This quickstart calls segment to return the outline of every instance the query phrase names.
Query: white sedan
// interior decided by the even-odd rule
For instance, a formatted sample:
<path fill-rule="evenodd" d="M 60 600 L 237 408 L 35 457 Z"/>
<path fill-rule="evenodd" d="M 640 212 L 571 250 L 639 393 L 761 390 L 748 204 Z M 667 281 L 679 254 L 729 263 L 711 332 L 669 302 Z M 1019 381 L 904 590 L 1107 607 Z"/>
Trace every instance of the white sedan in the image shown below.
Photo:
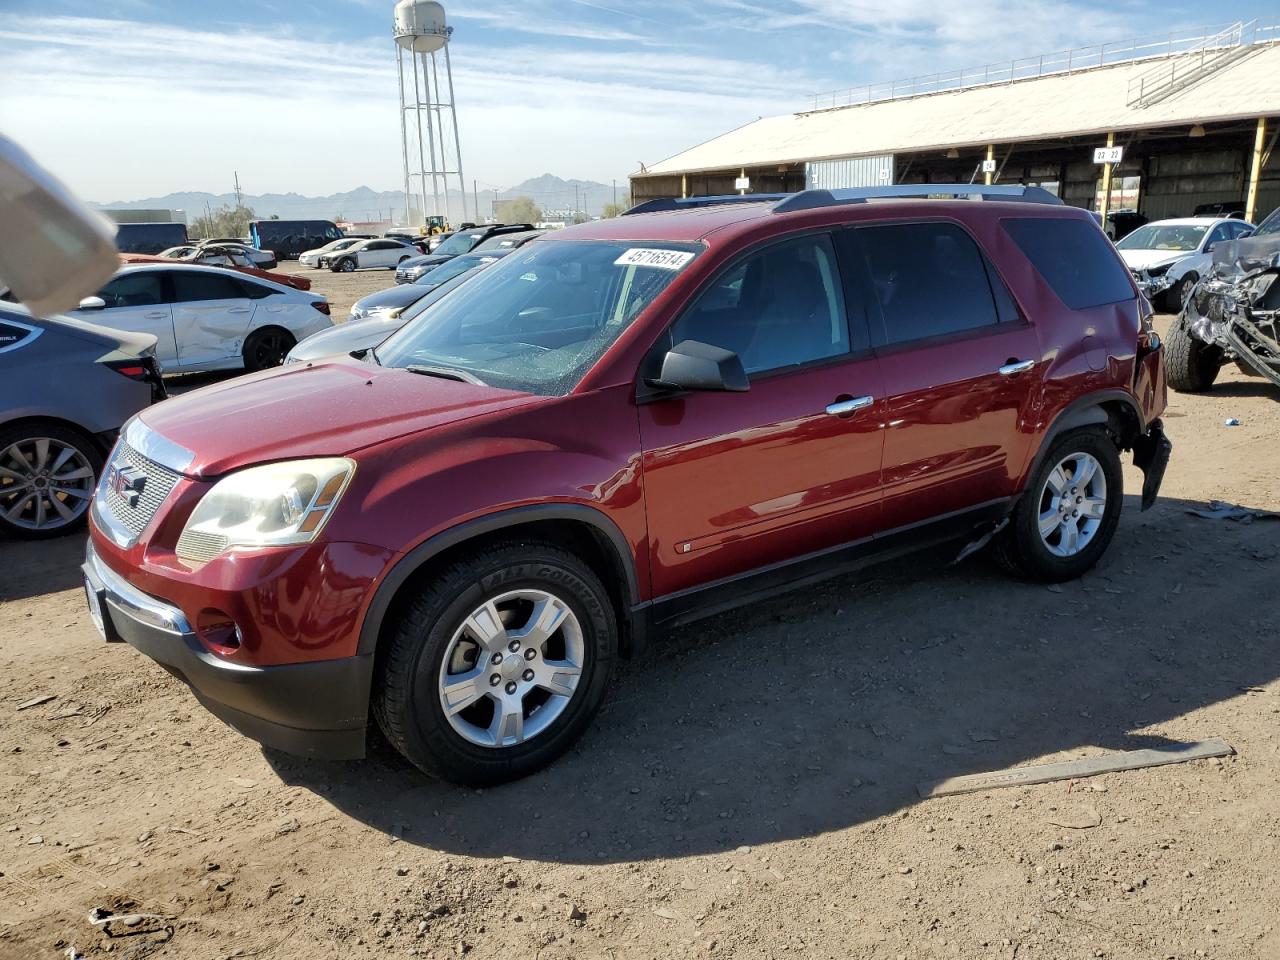
<path fill-rule="evenodd" d="M 96 296 L 85 298 L 71 316 L 106 327 L 155 335 L 158 341 L 157 356 L 166 373 L 232 369 L 259 370 L 279 365 L 297 342 L 332 325 L 326 298 L 230 270 L 186 264 L 146 264 L 123 267 Z"/>
<path fill-rule="evenodd" d="M 1241 220 L 1210 217 L 1193 217 L 1157 221 L 1143 225 L 1120 240 L 1116 247 L 1144 295 L 1155 304 L 1162 299 L 1164 308 L 1170 312 L 1179 312 L 1200 278 L 1204 276 L 1212 262 L 1212 249 L 1216 244 L 1246 236 L 1254 230 L 1253 225 Z"/>
<path fill-rule="evenodd" d="M 313 268 L 318 266 L 320 257 L 333 252 L 345 250 L 367 238 L 344 238 L 335 240 L 321 247 L 303 252 L 299 257 L 300 265 Z"/>
<path fill-rule="evenodd" d="M 327 268 L 335 272 L 350 272 L 360 269 L 374 268 L 395 269 L 404 260 L 420 255 L 420 251 L 412 245 L 393 239 L 380 238 L 361 241 L 341 251 L 325 253 L 318 258 L 319 268 Z"/>

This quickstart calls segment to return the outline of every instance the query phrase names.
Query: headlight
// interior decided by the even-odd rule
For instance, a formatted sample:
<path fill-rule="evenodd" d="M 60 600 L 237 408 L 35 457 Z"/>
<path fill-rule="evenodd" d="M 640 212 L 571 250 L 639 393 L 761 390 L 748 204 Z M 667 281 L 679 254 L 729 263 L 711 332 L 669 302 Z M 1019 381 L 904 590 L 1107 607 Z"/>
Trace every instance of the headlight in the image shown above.
<path fill-rule="evenodd" d="M 1165 265 L 1148 268 L 1146 272 L 1150 278 L 1155 278 L 1160 277 L 1166 274 L 1172 265 L 1173 264 L 1165 264 Z"/>
<path fill-rule="evenodd" d="M 256 548 L 308 543 L 317 537 L 342 495 L 355 471 L 355 462 L 343 457 L 285 462 L 242 470 L 221 480 L 204 496 L 186 523 L 175 550 L 180 558 L 205 563 L 235 548 Z"/>

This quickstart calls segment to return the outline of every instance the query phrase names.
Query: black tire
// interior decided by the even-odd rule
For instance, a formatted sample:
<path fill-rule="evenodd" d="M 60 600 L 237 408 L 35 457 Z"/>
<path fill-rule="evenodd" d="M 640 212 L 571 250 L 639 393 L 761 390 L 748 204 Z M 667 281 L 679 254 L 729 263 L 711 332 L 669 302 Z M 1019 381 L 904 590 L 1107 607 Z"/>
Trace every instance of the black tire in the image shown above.
<path fill-rule="evenodd" d="M 397 263 L 397 268 L 401 264 L 403 264 L 406 260 L 411 259 L 411 256 L 406 255 L 406 256 L 401 257 Z M 396 268 L 391 268 L 394 269 Z"/>
<path fill-rule="evenodd" d="M 563 754 L 586 729 L 603 701 L 618 648 L 617 624 L 608 593 L 589 567 L 568 551 L 549 543 L 535 541 L 495 545 L 457 561 L 431 577 L 384 632 L 385 653 L 375 683 L 373 711 L 383 735 L 399 753 L 429 776 L 468 786 L 492 785 L 528 776 Z M 439 700 L 440 671 L 452 639 L 468 616 L 489 599 L 520 589 L 551 590 L 573 611 L 582 629 L 585 662 L 574 694 L 549 727 L 521 744 L 498 747 L 474 744 L 452 727 Z"/>
<path fill-rule="evenodd" d="M 1176 391 L 1187 393 L 1197 393 L 1206 391 L 1215 383 L 1224 358 L 1221 348 L 1198 340 L 1191 335 L 1184 317 L 1179 317 L 1169 329 L 1164 346 L 1164 363 L 1168 385 Z"/>
<path fill-rule="evenodd" d="M 1108 431 L 1098 425 L 1069 431 L 1054 440 L 1035 473 L 1030 479 L 1006 527 L 996 539 L 996 558 L 1007 571 L 1026 579 L 1052 583 L 1076 579 L 1093 567 L 1105 552 L 1119 523 L 1123 498 L 1123 475 L 1118 448 Z M 1087 544 L 1072 557 L 1059 557 L 1052 552 L 1039 531 L 1042 502 L 1049 476 L 1063 460 L 1077 453 L 1088 454 L 1097 460 L 1104 475 L 1107 489 L 1105 511 L 1100 523 Z"/>
<path fill-rule="evenodd" d="M 342 272 L 347 273 L 356 271 L 356 262 L 350 258 L 344 258 L 334 263 L 331 268 L 332 272 Z"/>
<path fill-rule="evenodd" d="M 0 429 L 0 458 L 4 458 L 5 452 L 14 444 L 41 438 L 47 438 L 74 449 L 92 471 L 92 477 L 84 478 L 86 482 L 76 482 L 92 497 L 103 468 L 103 456 L 96 444 L 86 435 L 75 429 L 60 424 L 41 421 L 32 421 Z M 55 526 L 36 528 L 8 520 L 3 514 L 17 506 L 24 496 L 14 488 L 15 482 L 5 474 L 0 474 L 0 536 L 26 540 L 45 540 L 67 535 L 83 528 L 89 512 L 89 501 L 85 501 L 82 510 L 74 520 Z M 34 504 L 30 504 L 19 516 L 31 523 L 34 519 Z M 0 459 L 0 467 L 10 466 Z M 65 504 L 68 500 L 60 498 Z"/>
<path fill-rule="evenodd" d="M 282 365 L 289 352 L 297 343 L 296 338 L 288 331 L 281 327 L 264 327 L 254 331 L 246 338 L 242 352 L 245 370 L 249 372 L 256 372 Z"/>
<path fill-rule="evenodd" d="M 1191 295 L 1198 281 L 1198 276 L 1193 272 L 1187 274 L 1170 288 L 1165 294 L 1165 303 L 1166 313 L 1180 314 L 1186 301 Z"/>

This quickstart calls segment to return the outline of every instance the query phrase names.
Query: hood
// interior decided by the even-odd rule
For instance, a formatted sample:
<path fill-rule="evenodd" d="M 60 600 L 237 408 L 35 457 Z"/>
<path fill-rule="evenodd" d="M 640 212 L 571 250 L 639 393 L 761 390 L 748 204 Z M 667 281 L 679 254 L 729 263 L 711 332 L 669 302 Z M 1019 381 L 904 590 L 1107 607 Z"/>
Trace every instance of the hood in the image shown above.
<path fill-rule="evenodd" d="M 239 467 L 280 460 L 349 454 L 367 446 L 496 411 L 541 401 L 542 397 L 425 376 L 346 359 L 337 359 L 312 365 L 295 364 L 200 389 L 149 408 L 139 415 L 145 426 L 193 455 L 185 474 L 214 478 Z"/>
<path fill-rule="evenodd" d="M 337 355 L 348 355 L 356 351 L 375 347 L 404 325 L 404 320 L 381 315 L 360 320 L 351 321 L 326 329 L 306 338 L 289 352 L 290 360 L 301 361 L 312 361 Z"/>
<path fill-rule="evenodd" d="M 410 306 L 431 290 L 427 285 L 407 284 L 400 284 L 395 287 L 377 292 L 359 300 L 354 304 L 353 309 L 367 312 L 374 309 L 395 309 Z"/>
<path fill-rule="evenodd" d="M 1195 254 L 1195 251 L 1179 251 L 1134 249 L 1130 250 L 1120 249 L 1118 251 L 1127 267 L 1133 270 L 1142 270 L 1174 263 Z"/>

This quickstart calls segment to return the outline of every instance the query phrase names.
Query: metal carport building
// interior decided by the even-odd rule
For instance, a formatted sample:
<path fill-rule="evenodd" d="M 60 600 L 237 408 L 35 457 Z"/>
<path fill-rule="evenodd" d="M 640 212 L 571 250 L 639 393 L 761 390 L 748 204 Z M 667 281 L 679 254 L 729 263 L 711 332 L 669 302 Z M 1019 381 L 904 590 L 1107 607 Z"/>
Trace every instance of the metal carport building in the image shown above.
<path fill-rule="evenodd" d="M 1073 205 L 1098 209 L 1135 206 L 1150 219 L 1189 214 L 1202 203 L 1244 204 L 1251 220 L 1280 205 L 1280 156 L 1274 149 L 1280 125 L 1280 20 L 1243 23 L 1156 40 L 1127 41 L 815 96 L 810 110 L 756 120 L 631 175 L 633 202 L 656 198 L 874 185 L 878 183 L 977 182 L 1042 184 Z M 1123 157 L 1115 166 L 1095 161 L 1096 148 L 1122 147 Z"/>

